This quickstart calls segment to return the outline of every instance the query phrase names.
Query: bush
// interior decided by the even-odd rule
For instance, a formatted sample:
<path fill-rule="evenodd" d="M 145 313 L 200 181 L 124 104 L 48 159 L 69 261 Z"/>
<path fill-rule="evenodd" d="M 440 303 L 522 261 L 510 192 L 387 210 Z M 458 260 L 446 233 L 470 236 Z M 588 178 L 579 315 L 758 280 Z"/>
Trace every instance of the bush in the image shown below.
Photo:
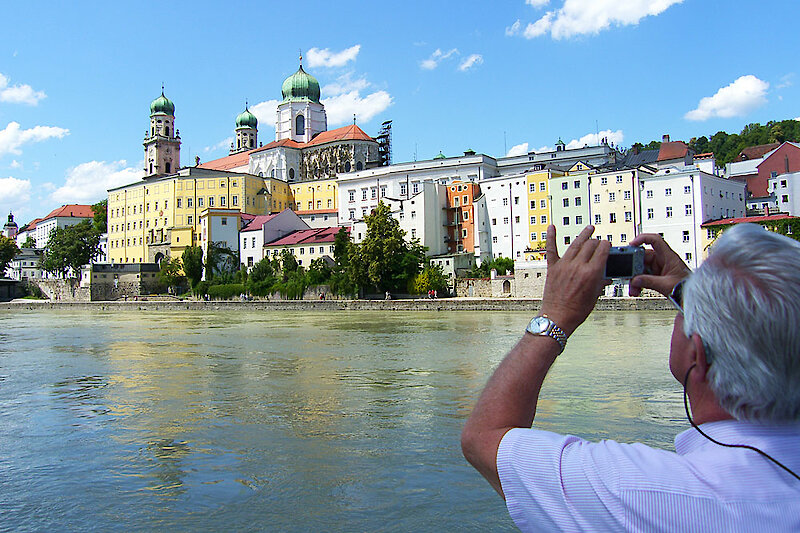
<path fill-rule="evenodd" d="M 195 296 L 201 297 L 207 293 L 210 286 L 210 283 L 207 281 L 200 281 L 195 284 L 192 291 Z"/>
<path fill-rule="evenodd" d="M 245 288 L 243 284 L 222 284 L 218 285 L 213 285 L 208 288 L 207 292 L 210 298 L 217 299 L 230 299 L 236 297 L 238 297 L 245 292 Z"/>
<path fill-rule="evenodd" d="M 268 296 L 274 292 L 275 278 L 273 278 L 268 280 L 256 282 L 249 281 L 247 285 L 249 293 L 255 296 L 264 297 Z"/>

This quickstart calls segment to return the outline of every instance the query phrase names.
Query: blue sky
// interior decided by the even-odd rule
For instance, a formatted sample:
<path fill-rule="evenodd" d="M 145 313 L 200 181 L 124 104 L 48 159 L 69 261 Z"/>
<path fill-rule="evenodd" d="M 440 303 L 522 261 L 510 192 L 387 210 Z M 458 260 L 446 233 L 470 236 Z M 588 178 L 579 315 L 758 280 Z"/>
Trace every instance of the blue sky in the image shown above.
<path fill-rule="evenodd" d="M 141 176 L 143 136 L 148 125 L 149 103 L 160 94 L 162 84 L 176 107 L 176 123 L 182 138 L 181 164 L 189 165 L 198 155 L 203 162 L 226 155 L 236 116 L 248 101 L 259 118 L 259 141 L 274 140 L 273 119 L 282 81 L 297 69 L 299 50 L 304 51 L 304 68 L 319 80 L 331 128 L 350 123 L 354 112 L 362 129 L 374 135 L 384 120 L 393 120 L 393 161 L 431 158 L 439 152 L 456 156 L 468 148 L 494 156 L 554 146 L 558 138 L 574 145 L 595 142 L 595 130 L 624 147 L 670 134 L 673 140 L 725 131 L 737 132 L 747 123 L 800 117 L 800 82 L 797 59 L 800 38 L 790 25 L 800 12 L 797 0 L 763 2 L 680 0 L 513 0 L 492 2 L 234 2 L 88 3 L 40 2 L 5 4 L 0 21 L 0 214 L 13 210 L 20 224 L 65 203 L 93 203 L 105 197 L 105 188 L 135 181 Z"/>

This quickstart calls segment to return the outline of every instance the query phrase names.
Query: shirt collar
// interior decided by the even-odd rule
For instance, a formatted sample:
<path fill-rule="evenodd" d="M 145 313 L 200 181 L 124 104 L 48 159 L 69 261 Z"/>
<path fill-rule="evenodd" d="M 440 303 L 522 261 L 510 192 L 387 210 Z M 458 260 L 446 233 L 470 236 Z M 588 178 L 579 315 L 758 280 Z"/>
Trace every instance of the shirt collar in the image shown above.
<path fill-rule="evenodd" d="M 725 420 L 706 423 L 699 426 L 703 432 L 716 440 L 728 444 L 748 444 L 753 445 L 755 441 L 777 437 L 800 438 L 800 423 L 795 422 L 780 424 L 764 424 L 734 420 Z M 674 440 L 676 452 L 680 455 L 685 455 L 706 446 L 717 446 L 700 433 L 693 427 L 678 434 Z"/>

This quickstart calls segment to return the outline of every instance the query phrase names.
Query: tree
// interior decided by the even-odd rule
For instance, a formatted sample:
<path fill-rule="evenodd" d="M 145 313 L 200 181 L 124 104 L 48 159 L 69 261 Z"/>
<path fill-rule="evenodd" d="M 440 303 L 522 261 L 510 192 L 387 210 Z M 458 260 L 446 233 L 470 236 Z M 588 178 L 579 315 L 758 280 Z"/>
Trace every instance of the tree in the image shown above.
<path fill-rule="evenodd" d="M 289 249 L 283 249 L 280 254 L 280 258 L 282 281 L 284 282 L 288 281 L 291 275 L 298 270 L 299 266 L 295 257 Z"/>
<path fill-rule="evenodd" d="M 448 280 L 443 272 L 443 268 L 439 265 L 435 265 L 428 263 L 419 274 L 415 276 L 409 288 L 410 292 L 414 294 L 426 294 L 429 290 L 434 290 L 438 293 L 444 295 L 448 288 Z"/>
<path fill-rule="evenodd" d="M 91 206 L 94 214 L 93 219 L 93 228 L 100 234 L 107 233 L 107 199 L 105 199 Z"/>
<path fill-rule="evenodd" d="M 173 288 L 181 284 L 185 278 L 182 272 L 183 267 L 181 259 L 182 258 L 177 257 L 173 258 L 169 258 L 162 261 L 158 277 L 160 283 L 166 287 Z"/>
<path fill-rule="evenodd" d="M 206 279 L 211 280 L 215 275 L 219 275 L 225 278 L 232 277 L 234 272 L 236 272 L 239 264 L 238 253 L 220 243 L 211 241 L 208 246 L 205 266 L 206 270 Z"/>
<path fill-rule="evenodd" d="M 330 278 L 332 271 L 331 267 L 326 262 L 324 258 L 318 258 L 311 261 L 311 263 L 306 273 L 306 281 L 308 286 L 320 285 L 326 283 Z"/>
<path fill-rule="evenodd" d="M 360 289 L 373 288 L 380 292 L 403 290 L 407 288 L 408 280 L 414 277 L 420 270 L 425 257 L 425 248 L 416 241 L 409 243 L 404 240 L 405 232 L 399 228 L 399 222 L 392 217 L 388 206 L 380 202 L 375 210 L 365 218 L 367 229 L 364 240 L 359 244 L 351 244 L 348 253 L 347 271 L 352 283 Z"/>
<path fill-rule="evenodd" d="M 16 243 L 13 239 L 5 237 L 4 235 L 0 235 L 0 278 L 5 277 L 5 271 L 13 259 L 20 251 Z"/>
<path fill-rule="evenodd" d="M 99 242 L 100 236 L 89 220 L 85 220 L 75 225 L 55 229 L 50 233 L 50 238 L 41 258 L 41 267 L 48 272 L 65 277 L 69 276 L 76 279 L 80 276 L 82 266 L 90 263 L 100 250 Z"/>
<path fill-rule="evenodd" d="M 485 260 L 482 262 L 480 266 L 475 266 L 467 273 L 466 277 L 477 278 L 482 278 L 489 277 L 492 269 L 496 270 L 498 275 L 505 275 L 510 272 L 513 273 L 514 269 L 514 263 L 513 259 L 500 256 L 496 258 Z"/>
<path fill-rule="evenodd" d="M 181 258 L 183 266 L 183 270 L 189 281 L 193 290 L 200 281 L 202 277 L 204 265 L 203 260 L 203 250 L 198 246 L 190 246 L 185 249 Z"/>
<path fill-rule="evenodd" d="M 26 239 L 22 246 L 22 248 L 35 248 L 35 241 L 33 237 L 29 235 Z"/>

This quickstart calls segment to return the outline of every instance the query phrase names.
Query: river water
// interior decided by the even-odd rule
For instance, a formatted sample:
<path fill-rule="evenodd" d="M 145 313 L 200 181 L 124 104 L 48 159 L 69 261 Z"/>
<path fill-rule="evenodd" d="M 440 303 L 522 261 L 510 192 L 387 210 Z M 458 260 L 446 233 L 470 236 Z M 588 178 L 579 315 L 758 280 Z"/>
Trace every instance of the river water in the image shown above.
<path fill-rule="evenodd" d="M 460 428 L 491 371 L 521 335 L 530 313 L 418 312 L 183 312 L 0 311 L 0 530 L 355 531 L 514 531 L 502 500 L 460 455 Z M 670 377 L 667 360 L 673 312 L 596 312 L 573 336 L 546 380 L 537 412 L 538 427 L 594 439 L 636 440 L 671 450 L 674 435 L 686 428 L 679 385 Z"/>

